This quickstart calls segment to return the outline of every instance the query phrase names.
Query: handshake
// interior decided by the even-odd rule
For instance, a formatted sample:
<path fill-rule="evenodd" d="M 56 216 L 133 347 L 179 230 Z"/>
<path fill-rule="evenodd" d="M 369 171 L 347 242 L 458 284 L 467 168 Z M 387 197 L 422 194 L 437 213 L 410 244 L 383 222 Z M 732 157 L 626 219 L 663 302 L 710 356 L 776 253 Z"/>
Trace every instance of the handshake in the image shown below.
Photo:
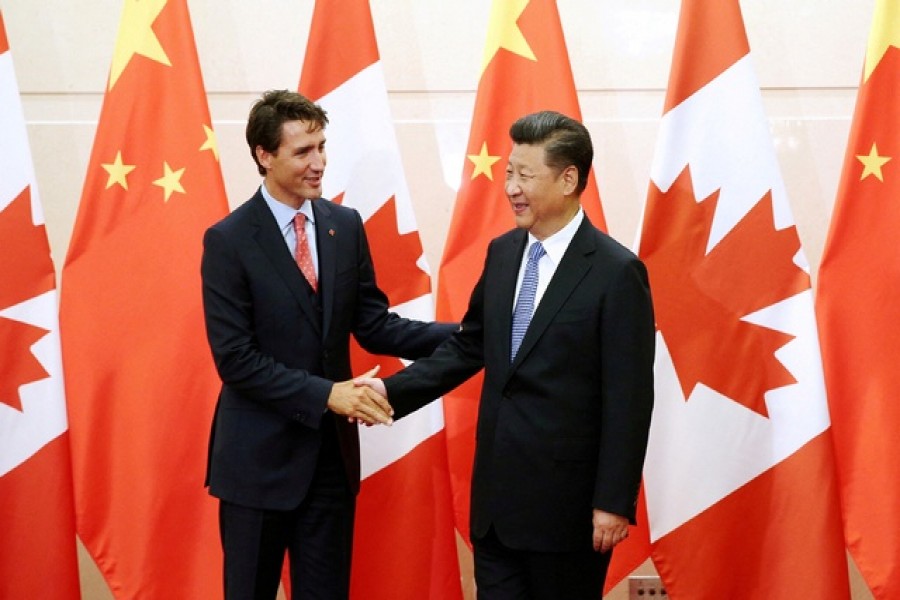
<path fill-rule="evenodd" d="M 386 391 L 383 381 L 375 377 L 379 369 L 379 365 L 362 375 L 351 380 L 334 383 L 327 402 L 327 408 L 336 414 L 345 415 L 350 423 L 359 422 L 369 426 L 377 424 L 392 425 L 393 409 L 388 402 L 386 396 Z"/>

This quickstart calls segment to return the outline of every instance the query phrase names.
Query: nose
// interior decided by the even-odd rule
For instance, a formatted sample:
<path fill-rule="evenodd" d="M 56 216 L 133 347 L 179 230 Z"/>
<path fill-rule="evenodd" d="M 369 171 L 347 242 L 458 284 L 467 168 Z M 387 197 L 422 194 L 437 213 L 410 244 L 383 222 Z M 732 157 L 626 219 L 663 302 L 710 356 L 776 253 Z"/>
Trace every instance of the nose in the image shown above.
<path fill-rule="evenodd" d="M 505 185 L 505 191 L 508 197 L 512 197 L 517 195 L 522 191 L 518 183 L 514 177 L 511 177 L 506 180 Z"/>
<path fill-rule="evenodd" d="M 317 150 L 312 152 L 310 159 L 310 167 L 316 171 L 320 171 L 324 169 L 326 162 L 326 156 L 324 151 Z"/>

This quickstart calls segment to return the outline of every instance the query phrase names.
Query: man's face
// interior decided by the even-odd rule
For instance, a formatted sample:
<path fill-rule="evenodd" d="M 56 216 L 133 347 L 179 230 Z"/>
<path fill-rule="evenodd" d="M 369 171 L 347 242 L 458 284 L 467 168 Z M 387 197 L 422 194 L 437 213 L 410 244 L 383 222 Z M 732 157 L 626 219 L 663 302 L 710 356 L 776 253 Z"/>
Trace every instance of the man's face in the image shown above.
<path fill-rule="evenodd" d="M 543 240 L 563 228 L 576 213 L 579 205 L 577 197 L 572 195 L 577 181 L 577 169 L 572 165 L 560 171 L 546 165 L 543 145 L 514 144 L 509 159 L 506 175 L 505 190 L 513 210 L 517 227 L 527 229 L 539 240 Z"/>
<path fill-rule="evenodd" d="M 320 197 L 322 192 L 322 178 L 326 164 L 325 137 L 323 128 L 310 129 L 310 124 L 304 121 L 286 121 L 282 126 L 282 136 L 281 143 L 274 153 L 269 153 L 260 147 L 256 149 L 258 160 L 267 171 L 266 178 L 266 188 L 276 199 L 295 208 L 299 208 L 306 199 L 314 199 Z"/>

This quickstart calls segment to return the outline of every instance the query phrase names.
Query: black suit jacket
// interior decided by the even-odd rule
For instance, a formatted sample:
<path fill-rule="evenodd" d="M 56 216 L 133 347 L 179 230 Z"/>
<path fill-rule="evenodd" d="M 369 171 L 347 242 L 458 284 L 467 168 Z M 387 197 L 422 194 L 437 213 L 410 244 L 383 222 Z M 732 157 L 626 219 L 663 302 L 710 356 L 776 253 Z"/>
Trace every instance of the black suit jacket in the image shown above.
<path fill-rule="evenodd" d="M 324 419 L 334 418 L 351 490 L 359 489 L 359 443 L 357 427 L 325 410 L 333 382 L 351 378 L 349 343 L 351 332 L 368 352 L 414 358 L 428 354 L 457 327 L 453 325 L 410 321 L 388 311 L 388 298 L 378 289 L 362 221 L 357 211 L 320 199 L 313 201 L 319 262 L 319 295 L 314 294 L 297 266 L 260 192 L 206 232 L 201 269 L 207 333 L 215 363 L 223 383 L 216 407 L 210 441 L 207 483 L 213 495 L 234 503 L 257 508 L 283 510 L 295 508 L 305 496 L 314 473 Z"/>
<path fill-rule="evenodd" d="M 586 550 L 592 547 L 592 510 L 596 508 L 634 519 L 653 401 L 654 320 L 646 269 L 636 256 L 590 224 L 585 217 L 539 303 L 516 358 L 510 363 L 510 339 L 513 299 L 519 267 L 528 237 L 524 230 L 514 230 L 490 242 L 483 272 L 475 287 L 460 331 L 439 347 L 431 357 L 420 360 L 384 382 L 398 418 L 445 393 L 484 367 L 484 381 L 479 409 L 472 489 L 471 534 L 478 539 L 493 525 L 499 538 L 512 548 L 542 552 Z"/>

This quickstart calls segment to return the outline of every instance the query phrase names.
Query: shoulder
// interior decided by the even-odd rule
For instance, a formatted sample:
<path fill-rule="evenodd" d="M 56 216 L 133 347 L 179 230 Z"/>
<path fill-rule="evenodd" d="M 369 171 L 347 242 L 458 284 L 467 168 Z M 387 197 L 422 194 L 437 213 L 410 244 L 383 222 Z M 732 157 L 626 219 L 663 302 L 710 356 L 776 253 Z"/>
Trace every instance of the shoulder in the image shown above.
<path fill-rule="evenodd" d="M 320 198 L 312 201 L 313 209 L 317 215 L 321 215 L 326 218 L 333 219 L 337 221 L 362 221 L 360 214 L 356 209 L 339 204 L 324 198 Z"/>
<path fill-rule="evenodd" d="M 488 249 L 491 251 L 516 250 L 521 248 L 524 243 L 528 233 L 522 229 L 514 228 L 497 237 L 490 241 Z"/>
<path fill-rule="evenodd" d="M 252 223 L 257 222 L 262 214 L 261 209 L 267 209 L 265 202 L 258 191 L 254 196 L 247 200 L 209 228 L 210 231 L 217 231 L 223 233 L 228 233 L 236 229 L 240 229 Z"/>
<path fill-rule="evenodd" d="M 622 264 L 637 263 L 641 262 L 637 255 L 631 250 L 606 233 L 597 228 L 585 218 L 573 241 L 588 253 L 593 254 L 599 259 Z"/>

